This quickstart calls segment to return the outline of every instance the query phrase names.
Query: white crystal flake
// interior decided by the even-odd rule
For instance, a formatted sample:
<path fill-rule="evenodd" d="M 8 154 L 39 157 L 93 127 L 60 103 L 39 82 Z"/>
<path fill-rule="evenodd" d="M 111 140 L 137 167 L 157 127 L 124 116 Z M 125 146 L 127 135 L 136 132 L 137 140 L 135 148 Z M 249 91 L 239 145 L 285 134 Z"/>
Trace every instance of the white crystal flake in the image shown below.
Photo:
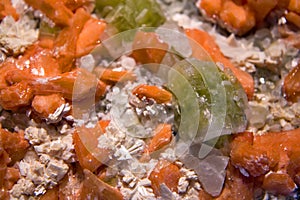
<path fill-rule="evenodd" d="M 38 39 L 38 35 L 39 33 L 38 29 L 35 29 L 36 25 L 35 21 L 30 19 L 26 16 L 22 17 L 17 21 L 14 20 L 12 16 L 6 16 L 2 21 L 0 25 L 0 44 L 9 51 L 16 55 L 24 52 L 27 47 L 32 44 Z"/>

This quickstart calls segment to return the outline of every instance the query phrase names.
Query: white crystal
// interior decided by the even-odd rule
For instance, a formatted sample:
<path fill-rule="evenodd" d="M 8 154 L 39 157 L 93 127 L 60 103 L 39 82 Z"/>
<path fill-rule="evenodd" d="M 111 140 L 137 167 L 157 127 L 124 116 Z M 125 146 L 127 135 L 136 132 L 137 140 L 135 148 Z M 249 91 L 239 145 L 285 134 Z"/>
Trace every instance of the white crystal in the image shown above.
<path fill-rule="evenodd" d="M 89 55 L 86 55 L 80 58 L 80 67 L 87 70 L 87 71 L 92 72 L 95 66 L 95 62 L 94 58 L 91 54 L 87 54 Z"/>

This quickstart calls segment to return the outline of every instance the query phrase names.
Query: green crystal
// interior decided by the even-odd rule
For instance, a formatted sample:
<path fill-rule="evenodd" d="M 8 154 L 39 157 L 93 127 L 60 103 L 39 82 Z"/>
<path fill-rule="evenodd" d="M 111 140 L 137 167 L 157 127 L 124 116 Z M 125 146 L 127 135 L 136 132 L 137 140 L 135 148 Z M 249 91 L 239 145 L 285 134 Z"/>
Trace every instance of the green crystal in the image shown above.
<path fill-rule="evenodd" d="M 212 62 L 200 61 L 191 57 L 175 64 L 169 74 L 167 87 L 172 91 L 177 101 L 179 111 L 176 115 L 175 119 L 180 139 L 187 140 L 192 140 L 197 143 L 202 142 L 207 142 L 212 140 L 216 141 L 216 139 L 225 134 L 229 134 L 243 131 L 246 127 L 246 123 L 247 123 L 245 111 L 247 108 L 247 102 L 246 95 L 241 85 L 231 73 L 226 71 L 222 71 Z M 193 89 L 193 91 L 185 89 L 189 87 Z M 195 104 L 196 101 L 198 105 Z"/>
<path fill-rule="evenodd" d="M 102 17 L 110 24 L 116 27 L 118 30 L 120 32 L 141 27 L 157 27 L 165 22 L 165 18 L 161 9 L 158 3 L 154 0 L 142 0 L 144 1 L 137 0 L 123 0 L 119 1 L 115 0 L 110 1 L 106 0 L 96 0 L 96 10 L 100 15 Z"/>

